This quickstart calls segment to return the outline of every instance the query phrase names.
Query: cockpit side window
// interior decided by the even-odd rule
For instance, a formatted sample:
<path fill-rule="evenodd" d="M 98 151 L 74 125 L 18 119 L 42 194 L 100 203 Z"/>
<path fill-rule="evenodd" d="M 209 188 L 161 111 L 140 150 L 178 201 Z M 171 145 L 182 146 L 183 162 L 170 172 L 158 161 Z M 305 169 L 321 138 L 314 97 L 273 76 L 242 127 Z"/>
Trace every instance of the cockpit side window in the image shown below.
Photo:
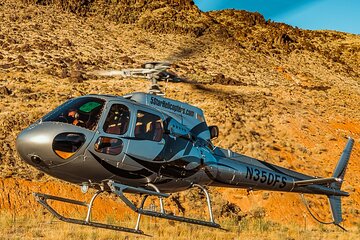
<path fill-rule="evenodd" d="M 136 124 L 134 132 L 135 138 L 145 140 L 157 141 L 157 142 L 161 141 L 163 133 L 163 123 L 160 117 L 156 115 L 146 112 L 139 110 L 137 113 L 137 117 Z"/>
<path fill-rule="evenodd" d="M 85 128 L 94 131 L 100 118 L 104 104 L 104 100 L 92 97 L 83 97 L 79 98 L 73 99 L 65 103 L 51 112 L 43 118 L 43 121 L 61 122 L 70 124 Z"/>
<path fill-rule="evenodd" d="M 119 104 L 113 104 L 108 114 L 103 127 L 104 132 L 111 134 L 122 135 L 127 132 L 130 120 L 130 113 L 129 109 L 125 105 Z"/>

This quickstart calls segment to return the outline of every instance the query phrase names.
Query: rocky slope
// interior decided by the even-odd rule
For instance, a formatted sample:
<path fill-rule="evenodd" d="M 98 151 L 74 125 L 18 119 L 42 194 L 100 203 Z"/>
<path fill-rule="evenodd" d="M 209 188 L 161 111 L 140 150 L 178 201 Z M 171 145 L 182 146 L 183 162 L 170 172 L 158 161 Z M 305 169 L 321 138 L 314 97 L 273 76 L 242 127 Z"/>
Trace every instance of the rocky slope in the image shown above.
<path fill-rule="evenodd" d="M 359 111 L 360 93 L 360 36 L 345 33 L 326 31 L 306 31 L 266 20 L 259 14 L 231 10 L 203 13 L 189 0 L 174 0 L 148 1 L 140 0 L 124 1 L 90 0 L 86 1 L 52 0 L 37 1 L 37 6 L 26 0 L 20 1 L 1 0 L 0 5 L 0 177 L 0 207 L 25 212 L 35 207 L 31 194 L 37 188 L 48 193 L 78 197 L 77 188 L 53 179 L 24 164 L 16 154 L 15 141 L 17 134 L 37 119 L 69 98 L 92 93 L 100 93 L 121 95 L 135 91 L 145 91 L 149 85 L 145 81 L 133 79 L 100 78 L 87 73 L 97 69 L 119 69 L 138 66 L 147 61 L 172 60 L 173 64 L 172 70 L 180 76 L 203 84 L 171 83 L 164 85 L 167 97 L 188 102 L 202 108 L 205 112 L 208 123 L 219 125 L 221 136 L 216 141 L 217 145 L 311 175 L 330 177 L 346 141 L 345 137 L 351 135 L 356 141 L 343 188 L 352 195 L 344 200 L 345 226 L 358 224 L 360 201 L 359 155 L 360 129 Z M 277 221 L 302 221 L 304 210 L 297 194 L 258 192 L 248 194 L 244 190 L 222 189 L 211 189 L 217 203 L 218 215 L 232 203 L 240 207 L 235 213 L 241 215 L 253 213 L 254 209 L 265 209 L 265 217 Z M 326 200 L 321 198 L 311 198 L 312 205 L 322 218 L 328 217 Z"/>

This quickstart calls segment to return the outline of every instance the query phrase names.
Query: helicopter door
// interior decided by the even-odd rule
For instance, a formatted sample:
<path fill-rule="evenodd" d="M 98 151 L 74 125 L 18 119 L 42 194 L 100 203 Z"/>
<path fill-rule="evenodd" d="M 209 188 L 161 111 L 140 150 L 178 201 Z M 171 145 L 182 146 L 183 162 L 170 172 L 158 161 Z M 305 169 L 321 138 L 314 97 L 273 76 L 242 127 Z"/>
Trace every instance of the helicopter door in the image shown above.
<path fill-rule="evenodd" d="M 126 154 L 130 157 L 136 158 L 142 160 L 150 161 L 163 160 L 163 150 L 165 142 L 163 138 L 163 122 L 160 116 L 147 110 L 141 110 L 139 109 L 136 114 L 135 126 L 133 130 L 133 136 L 130 141 Z"/>
<path fill-rule="evenodd" d="M 129 128 L 131 119 L 130 116 L 130 107 L 122 103 L 109 102 L 107 106 L 108 111 L 104 115 L 100 122 L 97 130 L 95 136 L 89 146 L 89 153 L 87 153 L 90 157 L 96 160 L 108 169 L 113 169 L 110 165 L 118 167 L 123 163 L 125 156 L 125 151 L 128 146 L 129 142 Z"/>

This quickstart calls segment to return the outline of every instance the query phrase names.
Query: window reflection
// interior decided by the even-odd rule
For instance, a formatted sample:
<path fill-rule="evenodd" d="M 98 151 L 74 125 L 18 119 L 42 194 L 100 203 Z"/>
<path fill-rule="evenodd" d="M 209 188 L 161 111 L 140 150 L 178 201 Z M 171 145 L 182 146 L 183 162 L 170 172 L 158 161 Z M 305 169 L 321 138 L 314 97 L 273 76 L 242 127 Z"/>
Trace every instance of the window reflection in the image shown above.
<path fill-rule="evenodd" d="M 86 128 L 90 130 L 95 130 L 98 121 L 101 115 L 102 109 L 104 104 L 104 100 L 96 98 L 90 97 L 82 97 L 80 98 L 72 99 L 54 110 L 44 117 L 42 121 L 46 121 L 61 122 L 66 123 Z"/>
<path fill-rule="evenodd" d="M 106 154 L 115 155 L 116 155 L 120 154 L 123 148 L 123 144 L 122 140 L 115 138 L 103 137 L 99 137 L 94 146 L 95 151 Z"/>
<path fill-rule="evenodd" d="M 157 141 L 161 141 L 163 133 L 163 125 L 160 117 L 156 115 L 142 111 L 139 110 L 137 113 L 137 117 L 135 129 L 134 133 L 135 137 L 136 138 L 146 140 Z"/>
<path fill-rule="evenodd" d="M 119 104 L 113 104 L 109 112 L 104 124 L 103 130 L 107 133 L 120 135 L 125 134 L 127 130 L 129 125 L 130 118 L 130 114 L 129 110 L 125 105 Z"/>

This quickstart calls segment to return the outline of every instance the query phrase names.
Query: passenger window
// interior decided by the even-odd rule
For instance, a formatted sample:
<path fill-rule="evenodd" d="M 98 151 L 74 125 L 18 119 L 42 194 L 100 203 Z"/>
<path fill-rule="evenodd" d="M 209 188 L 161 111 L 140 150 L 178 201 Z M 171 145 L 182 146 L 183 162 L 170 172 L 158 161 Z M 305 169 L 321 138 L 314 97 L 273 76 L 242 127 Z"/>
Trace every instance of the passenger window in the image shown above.
<path fill-rule="evenodd" d="M 113 104 L 109 112 L 104 124 L 103 128 L 104 132 L 111 134 L 122 135 L 127 131 L 129 124 L 130 118 L 130 114 L 129 110 L 125 105 L 119 104 Z"/>
<path fill-rule="evenodd" d="M 137 113 L 137 117 L 134 135 L 135 135 L 135 138 L 147 140 L 156 141 L 158 142 L 161 141 L 163 133 L 163 124 L 161 119 L 159 116 L 139 110 Z"/>
<path fill-rule="evenodd" d="M 106 154 L 115 155 L 116 155 L 120 154 L 123 148 L 123 143 L 120 139 L 105 137 L 99 137 L 95 144 L 94 149 L 98 152 Z"/>

